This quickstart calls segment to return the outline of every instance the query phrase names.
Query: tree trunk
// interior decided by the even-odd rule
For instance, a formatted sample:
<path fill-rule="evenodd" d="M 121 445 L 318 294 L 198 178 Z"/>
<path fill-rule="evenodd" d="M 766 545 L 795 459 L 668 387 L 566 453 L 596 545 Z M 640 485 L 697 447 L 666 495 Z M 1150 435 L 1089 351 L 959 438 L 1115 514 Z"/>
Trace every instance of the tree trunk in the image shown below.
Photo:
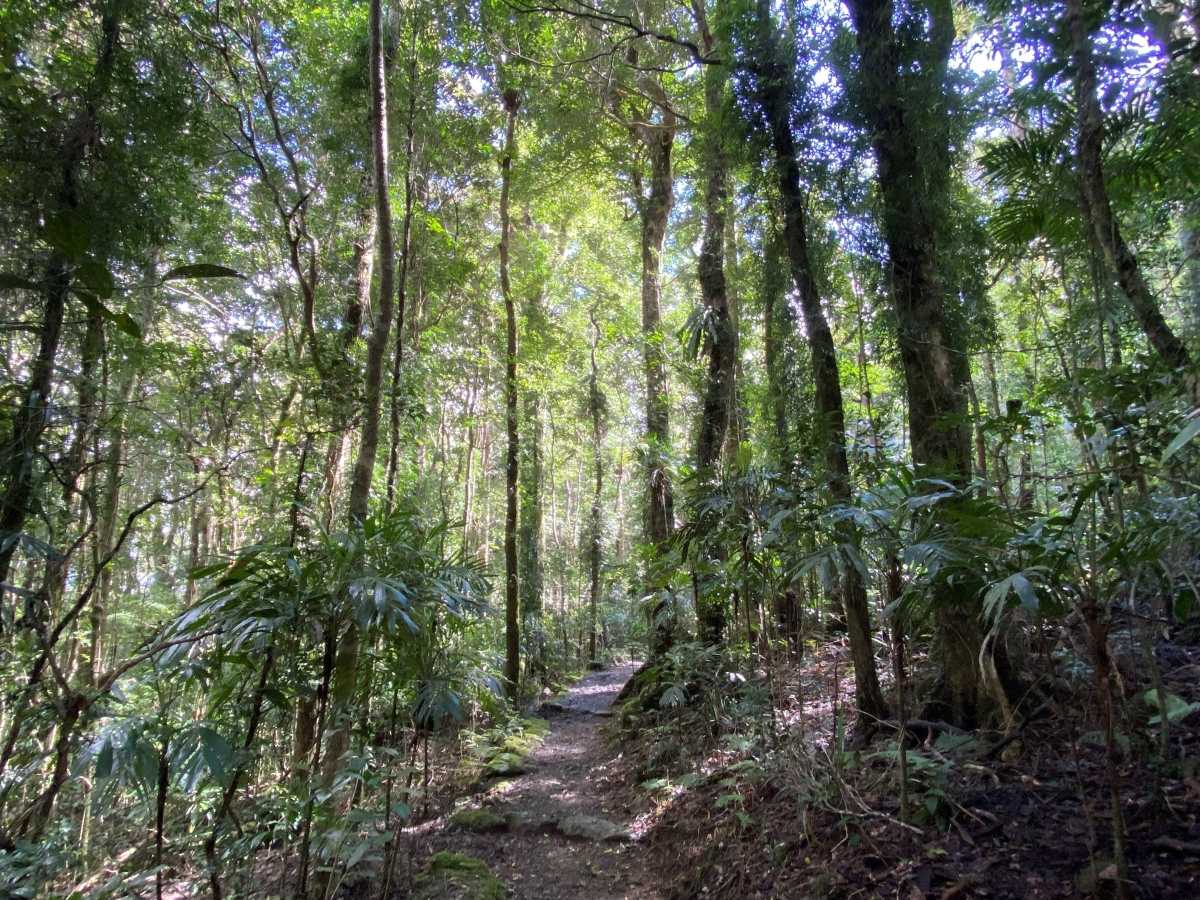
<path fill-rule="evenodd" d="M 1097 94 L 1097 78 L 1089 31 L 1085 19 L 1083 0 L 1067 0 L 1067 18 L 1071 42 L 1077 116 L 1076 152 L 1084 216 L 1150 344 L 1167 365 L 1174 370 L 1190 369 L 1192 361 L 1186 346 L 1174 333 L 1163 317 L 1157 301 L 1143 275 L 1137 257 L 1125 241 L 1110 202 L 1102 164 L 1104 131 L 1103 116 Z M 1184 375 L 1191 392 L 1196 392 L 1196 381 L 1192 375 Z"/>
<path fill-rule="evenodd" d="M 371 285 L 374 271 L 378 216 L 371 176 L 365 174 L 361 180 L 364 193 L 370 188 L 370 201 L 362 211 L 358 225 L 359 233 L 353 244 L 353 292 L 347 304 L 341 339 L 342 358 L 350 377 L 351 349 L 361 335 L 364 312 L 370 305 Z M 338 508 L 348 448 L 353 432 L 353 417 L 349 409 L 339 408 L 335 413 L 324 461 L 320 499 L 323 504 L 322 523 L 326 529 L 332 529 Z"/>
<path fill-rule="evenodd" d="M 951 100 L 944 79 L 954 36 L 953 13 L 949 0 L 934 0 L 922 38 L 901 35 L 894 26 L 892 0 L 848 0 L 860 56 L 860 92 L 873 138 L 882 203 L 882 230 L 889 252 L 890 276 L 909 411 L 909 431 L 913 461 L 922 476 L 943 478 L 962 488 L 969 482 L 972 463 L 966 387 L 970 372 L 960 339 L 945 317 L 945 290 L 940 277 L 938 242 L 948 190 L 950 163 L 946 129 L 915 128 L 910 107 L 917 87 L 923 88 L 921 103 L 944 110 Z M 978 598 L 946 585 L 933 600 L 938 629 L 938 650 L 943 673 L 934 706 L 955 725 L 974 725 L 991 702 L 978 663 L 983 637 Z"/>
<path fill-rule="evenodd" d="M 542 625 L 544 570 L 541 548 L 543 527 L 542 504 L 543 477 L 542 438 L 543 427 L 541 398 L 536 390 L 528 389 L 524 399 L 524 418 L 526 433 L 522 443 L 521 482 L 521 507 L 519 511 L 520 537 L 520 565 L 519 569 L 520 603 L 527 655 L 526 666 L 529 673 L 540 677 L 545 671 L 545 642 Z M 527 316 L 526 327 L 530 327 L 531 321 Z"/>
<path fill-rule="evenodd" d="M 782 207 L 784 237 L 792 278 L 797 290 L 810 346 L 818 418 L 817 433 L 824 445 L 827 489 L 833 503 L 844 506 L 853 503 L 845 436 L 844 409 L 836 351 L 814 276 L 807 241 L 807 217 L 790 121 L 793 75 L 790 64 L 781 61 L 767 0 L 759 0 L 758 9 L 762 62 L 766 71 L 760 82 L 759 102 L 770 127 Z M 842 601 L 855 669 L 856 701 L 862 725 L 868 717 L 881 718 L 887 713 L 876 671 L 865 585 L 862 573 L 848 561 L 842 579 Z M 859 534 L 845 521 L 835 529 L 839 543 L 856 546 Z"/>
<path fill-rule="evenodd" d="M 404 182 L 404 214 L 402 224 L 400 272 L 398 284 L 397 322 L 391 386 L 389 448 L 386 489 L 386 504 L 389 511 L 393 508 L 399 457 L 399 437 L 402 401 L 401 385 L 404 345 L 404 319 L 407 297 L 408 276 L 412 266 L 413 243 L 412 230 L 414 211 L 413 157 L 415 150 L 415 129 L 417 82 L 417 57 L 415 47 L 411 51 L 409 71 L 409 101 L 405 126 L 406 130 Z"/>
<path fill-rule="evenodd" d="M 791 311 L 788 304 L 787 275 L 783 260 L 785 249 L 781 235 L 773 224 L 764 249 L 764 269 L 762 287 L 762 298 L 764 322 L 763 353 L 767 385 L 765 414 L 770 423 L 773 436 L 773 458 L 780 471 L 787 472 L 793 466 L 790 429 L 787 414 L 787 398 L 789 390 L 784 346 L 795 338 Z"/>
<path fill-rule="evenodd" d="M 55 369 L 71 278 L 66 256 L 59 249 L 52 249 L 44 270 L 44 306 L 38 341 L 38 351 L 31 364 L 31 377 L 21 404 L 14 416 L 11 434 L 0 448 L 0 474 L 4 479 L 4 492 L 0 500 L 0 534 L 10 535 L 22 532 L 33 497 L 35 461 L 48 420 Z M 99 104 L 105 97 L 111 83 L 120 36 L 121 2 L 112 2 L 105 7 L 101 17 L 101 39 L 98 55 L 83 103 L 66 132 L 61 149 L 61 179 L 53 210 L 47 211 L 49 218 L 55 214 L 68 217 L 75 215 L 82 202 L 79 184 L 80 170 L 89 150 L 99 139 Z M 5 589 L 16 548 L 16 541 L 5 541 L 0 546 L 0 609 L 3 605 Z M 3 629 L 4 616 L 0 614 L 0 633 Z"/>
<path fill-rule="evenodd" d="M 500 201 L 500 281 L 506 316 L 505 388 L 507 445 L 506 458 L 506 505 L 504 543 L 505 569 L 505 627 L 506 649 L 504 673 L 507 695 L 514 700 L 517 694 L 520 672 L 520 622 L 518 557 L 517 550 L 519 447 L 517 380 L 517 331 L 515 306 L 509 276 L 510 224 L 509 208 L 512 162 L 514 152 L 516 116 L 520 101 L 518 92 L 510 87 L 504 91 L 503 100 L 507 118 L 504 150 L 501 165 L 502 183 Z"/>
<path fill-rule="evenodd" d="M 728 156 L 724 144 L 723 104 L 728 70 L 724 65 L 706 65 L 703 72 L 705 117 L 702 141 L 702 165 L 704 209 L 703 233 L 698 263 L 698 276 L 704 310 L 704 349 L 708 362 L 702 393 L 702 404 L 696 454 L 700 491 L 713 481 L 729 429 L 733 411 L 736 367 L 736 335 L 730 307 L 725 270 L 724 250 L 729 190 Z M 723 598 L 703 594 L 697 597 L 698 636 L 703 643 L 715 645 L 722 641 L 725 629 L 725 606 Z M 706 57 L 713 57 L 717 44 L 708 26 L 702 0 L 693 0 L 693 12 L 700 30 L 702 47 Z"/>
<path fill-rule="evenodd" d="M 666 458 L 670 446 L 669 409 L 665 346 L 666 342 L 661 323 L 660 300 L 661 256 L 673 197 L 672 156 L 676 125 L 675 115 L 660 85 L 646 78 L 646 87 L 660 113 L 660 122 L 636 126 L 635 136 L 644 146 L 650 162 L 650 182 L 648 194 L 643 195 L 639 184 L 637 198 L 641 216 L 641 251 L 642 261 L 641 294 L 644 377 L 646 386 L 646 434 L 648 449 L 646 465 L 647 493 L 645 536 L 647 542 L 661 551 L 674 530 L 674 498 Z M 652 658 L 660 657 L 672 644 L 674 631 L 669 611 L 662 601 L 652 611 L 650 651 Z"/>
<path fill-rule="evenodd" d="M 591 428 L 594 483 L 589 532 L 589 624 L 588 657 L 590 663 L 597 663 L 597 629 L 602 553 L 601 512 L 601 499 L 603 483 L 603 458 L 602 453 L 604 398 L 600 388 L 596 353 L 600 337 L 600 331 L 593 308 L 591 312 L 592 338 L 590 350 L 589 405 Z"/>
<path fill-rule="evenodd" d="M 368 344 L 361 434 L 349 499 L 348 524 L 351 529 L 359 528 L 368 515 L 368 504 L 378 448 L 384 357 L 387 348 L 393 309 L 395 263 L 389 190 L 386 70 L 381 37 L 381 0 L 372 0 L 370 10 L 370 81 L 372 138 L 378 242 L 379 292 L 378 311 Z M 331 782 L 349 745 L 350 727 L 347 719 L 356 688 L 361 637 L 356 624 L 349 622 L 338 643 L 331 696 L 331 728 L 327 738 L 325 760 L 325 780 Z"/>

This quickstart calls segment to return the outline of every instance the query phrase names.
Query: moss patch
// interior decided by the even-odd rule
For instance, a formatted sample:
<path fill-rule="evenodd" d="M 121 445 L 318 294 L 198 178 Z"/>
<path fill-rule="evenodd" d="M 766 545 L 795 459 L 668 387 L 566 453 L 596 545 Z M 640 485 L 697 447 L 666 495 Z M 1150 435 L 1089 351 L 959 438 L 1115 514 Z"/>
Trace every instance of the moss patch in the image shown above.
<path fill-rule="evenodd" d="M 486 808 L 468 809 L 459 810 L 452 814 L 449 821 L 452 826 L 475 832 L 487 832 L 505 829 L 506 822 L 505 818 Z"/>
<path fill-rule="evenodd" d="M 503 882 L 495 876 L 484 862 L 474 857 L 455 852 L 441 851 L 432 856 L 428 869 L 416 879 L 412 896 L 416 900 L 504 900 L 506 893 Z"/>
<path fill-rule="evenodd" d="M 527 718 L 515 718 L 500 724 L 472 738 L 472 766 L 477 776 L 485 778 L 522 775 L 528 771 L 525 761 L 528 755 L 542 743 L 551 728 L 545 719 L 531 717 Z"/>

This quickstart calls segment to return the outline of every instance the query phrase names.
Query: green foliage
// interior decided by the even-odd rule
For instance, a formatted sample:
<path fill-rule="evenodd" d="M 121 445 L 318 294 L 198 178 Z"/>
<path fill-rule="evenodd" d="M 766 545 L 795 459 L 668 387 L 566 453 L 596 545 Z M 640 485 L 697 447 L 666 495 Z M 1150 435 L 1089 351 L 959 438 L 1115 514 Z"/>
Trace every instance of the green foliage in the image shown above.
<path fill-rule="evenodd" d="M 501 777 L 525 772 L 524 761 L 542 742 L 549 731 L 549 724 L 545 719 L 512 717 L 497 723 L 482 731 L 467 734 L 465 740 L 469 750 L 468 769 L 474 773 L 481 773 L 488 777 Z"/>
<path fill-rule="evenodd" d="M 502 900 L 507 895 L 503 882 L 495 876 L 483 861 L 465 854 L 449 851 L 441 851 L 433 855 L 427 870 L 418 876 L 415 883 L 413 897 L 431 899 L 449 896 L 461 896 L 465 900 Z"/>

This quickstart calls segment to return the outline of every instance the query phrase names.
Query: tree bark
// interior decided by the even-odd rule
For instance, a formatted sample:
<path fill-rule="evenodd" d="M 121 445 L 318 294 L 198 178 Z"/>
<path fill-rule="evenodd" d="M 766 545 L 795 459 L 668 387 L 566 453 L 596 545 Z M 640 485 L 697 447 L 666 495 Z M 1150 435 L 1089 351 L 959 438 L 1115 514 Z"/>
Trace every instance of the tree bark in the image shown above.
<path fill-rule="evenodd" d="M 527 389 L 524 400 L 524 420 L 526 431 L 522 444 L 522 461 L 520 466 L 521 490 L 521 507 L 519 511 L 519 534 L 520 564 L 519 570 L 520 602 L 527 658 L 526 663 L 527 671 L 538 677 L 545 673 L 545 642 L 542 625 L 544 570 L 541 547 L 543 526 L 542 503 L 543 478 L 542 439 L 543 426 L 541 397 L 536 390 Z M 533 324 L 527 316 L 526 328 Z"/>
<path fill-rule="evenodd" d="M 381 38 L 382 21 L 381 0 L 372 0 L 370 10 L 370 82 L 372 139 L 378 244 L 379 292 L 377 316 L 368 342 L 361 433 L 348 504 L 348 524 L 351 529 L 360 528 L 368 513 L 370 492 L 378 448 L 384 359 L 391 325 L 395 277 L 395 260 L 389 187 L 387 94 L 385 61 Z M 332 780 L 349 745 L 350 727 L 347 719 L 356 689 L 361 636 L 356 625 L 351 620 L 338 642 L 331 695 L 331 729 L 327 737 L 324 774 L 327 782 Z"/>
<path fill-rule="evenodd" d="M 793 464 L 791 431 L 787 415 L 787 398 L 789 391 L 785 346 L 796 339 L 793 318 L 788 302 L 786 282 L 788 277 L 783 259 L 785 252 L 782 235 L 773 224 L 764 249 L 764 271 L 761 291 L 764 320 L 763 350 L 767 389 L 765 414 L 771 425 L 774 440 L 773 451 L 774 460 L 780 471 L 789 472 Z"/>
<path fill-rule="evenodd" d="M 588 558 L 589 570 L 589 623 L 588 658 L 590 663 L 597 663 L 597 630 L 601 564 L 602 560 L 601 501 L 603 482 L 603 457 L 602 453 L 604 398 L 600 386 L 596 353 L 600 337 L 600 331 L 593 308 L 591 312 L 592 337 L 590 349 L 589 406 L 591 428 L 594 484 L 590 518 Z"/>
<path fill-rule="evenodd" d="M 1082 0 L 1067 0 L 1067 21 L 1071 42 L 1077 116 L 1076 155 L 1080 181 L 1082 208 L 1086 220 L 1151 346 L 1169 367 L 1177 371 L 1191 369 L 1192 359 L 1183 341 L 1177 337 L 1163 317 L 1157 301 L 1141 270 L 1137 256 L 1125 241 L 1110 202 L 1103 167 L 1104 120 L 1097 93 L 1097 74 Z M 1197 385 L 1194 375 L 1184 374 L 1185 382 L 1194 395 Z"/>
<path fill-rule="evenodd" d="M 389 510 L 393 509 L 399 458 L 399 437 L 402 401 L 401 394 L 401 380 L 404 350 L 404 319 L 407 302 L 408 275 L 412 267 L 413 244 L 412 233 L 414 210 L 413 158 L 415 151 L 415 130 L 417 83 L 417 59 L 415 47 L 412 47 L 409 70 L 409 99 L 405 129 L 404 214 L 402 224 L 400 270 L 398 285 L 397 324 L 391 386 L 389 448 L 386 503 Z"/>
<path fill-rule="evenodd" d="M 723 104 L 728 71 L 724 65 L 706 65 L 703 73 L 705 118 L 702 140 L 702 165 L 704 209 L 703 233 L 698 263 L 698 275 L 704 311 L 704 351 L 708 361 L 702 393 L 702 406 L 697 439 L 696 460 L 701 490 L 714 479 L 734 411 L 734 391 L 737 360 L 736 335 L 726 280 L 724 251 L 729 189 L 729 164 L 724 142 Z M 700 641 L 714 646 L 722 641 L 726 625 L 724 600 L 720 597 L 702 595 L 697 597 L 697 615 Z M 716 42 L 707 22 L 703 0 L 693 0 L 693 13 L 700 30 L 702 48 L 706 57 L 714 57 Z"/>
<path fill-rule="evenodd" d="M 669 402 L 666 367 L 665 338 L 661 323 L 661 257 L 673 195 L 672 155 L 676 126 L 676 117 L 659 83 L 647 77 L 645 86 L 660 114 L 660 122 L 637 125 L 634 130 L 635 137 L 644 146 L 650 165 L 649 192 L 643 195 L 640 179 L 636 179 L 641 222 L 641 294 L 643 365 L 646 388 L 647 488 L 645 533 L 646 541 L 661 551 L 674 530 L 674 497 L 666 460 L 670 445 Z M 652 658 L 658 658 L 672 646 L 674 631 L 669 612 L 662 601 L 652 611 L 650 651 Z"/>
<path fill-rule="evenodd" d="M 517 378 L 517 335 L 516 314 L 509 273 L 510 238 L 511 234 L 509 210 L 512 162 L 515 140 L 515 126 L 520 97 L 514 88 L 505 89 L 503 100 L 506 113 L 506 134 L 501 166 L 502 183 L 500 199 L 500 283 L 505 307 L 506 325 L 505 388 L 507 449 L 506 454 L 506 505 L 504 543 L 505 569 L 505 638 L 506 650 L 504 672 L 506 692 L 510 699 L 515 699 L 518 690 L 520 671 L 520 608 L 517 542 L 519 463 L 519 444 Z"/>
<path fill-rule="evenodd" d="M 969 483 L 972 461 L 966 386 L 970 373 L 961 340 L 947 320 L 937 241 L 944 222 L 950 170 L 947 129 L 916 128 L 911 106 L 934 104 L 944 117 L 950 100 L 945 73 L 954 37 L 953 11 L 949 0 L 933 0 L 926 23 L 907 22 L 903 36 L 894 26 L 892 0 L 848 0 L 861 62 L 859 91 L 873 139 L 882 202 L 882 229 L 889 253 L 891 288 L 907 395 L 912 459 L 921 476 L 943 478 L 962 488 Z M 992 703 L 978 663 L 983 637 L 978 599 L 946 585 L 933 600 L 942 674 L 934 705 L 955 725 L 972 726 Z M 907 33 L 917 28 L 917 38 Z"/>
<path fill-rule="evenodd" d="M 767 1 L 759 0 L 758 7 L 762 67 L 758 102 L 769 123 L 782 205 L 784 237 L 792 278 L 798 293 L 810 346 L 818 419 L 817 432 L 824 445 L 827 489 L 833 503 L 845 506 L 854 502 L 846 446 L 844 409 L 836 351 L 813 272 L 807 240 L 807 217 L 791 123 L 793 73 L 790 64 L 782 62 Z M 861 723 L 865 725 L 868 718 L 882 718 L 887 710 L 878 682 L 864 578 L 855 565 L 846 564 L 842 578 L 842 601 L 855 669 L 856 701 Z M 852 525 L 843 521 L 834 532 L 840 544 L 857 546 L 859 537 Z"/>

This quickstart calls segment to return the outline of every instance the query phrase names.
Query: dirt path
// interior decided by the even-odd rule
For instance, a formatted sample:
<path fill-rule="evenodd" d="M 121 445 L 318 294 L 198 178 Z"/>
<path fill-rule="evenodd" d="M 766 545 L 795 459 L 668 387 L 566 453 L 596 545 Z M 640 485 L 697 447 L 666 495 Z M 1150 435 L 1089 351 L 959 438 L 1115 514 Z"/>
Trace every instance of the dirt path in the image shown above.
<path fill-rule="evenodd" d="M 613 786 L 615 751 L 599 732 L 606 711 L 637 666 L 623 665 L 585 676 L 564 696 L 541 711 L 551 724 L 551 732 L 526 761 L 527 773 L 490 789 L 474 805 L 504 817 L 506 824 L 490 831 L 476 832 L 450 825 L 431 840 L 432 849 L 457 851 L 483 860 L 504 883 L 510 896 L 522 900 L 559 900 L 583 896 L 591 900 L 653 900 L 661 896 L 647 868 L 646 854 L 629 833 L 631 815 Z"/>

